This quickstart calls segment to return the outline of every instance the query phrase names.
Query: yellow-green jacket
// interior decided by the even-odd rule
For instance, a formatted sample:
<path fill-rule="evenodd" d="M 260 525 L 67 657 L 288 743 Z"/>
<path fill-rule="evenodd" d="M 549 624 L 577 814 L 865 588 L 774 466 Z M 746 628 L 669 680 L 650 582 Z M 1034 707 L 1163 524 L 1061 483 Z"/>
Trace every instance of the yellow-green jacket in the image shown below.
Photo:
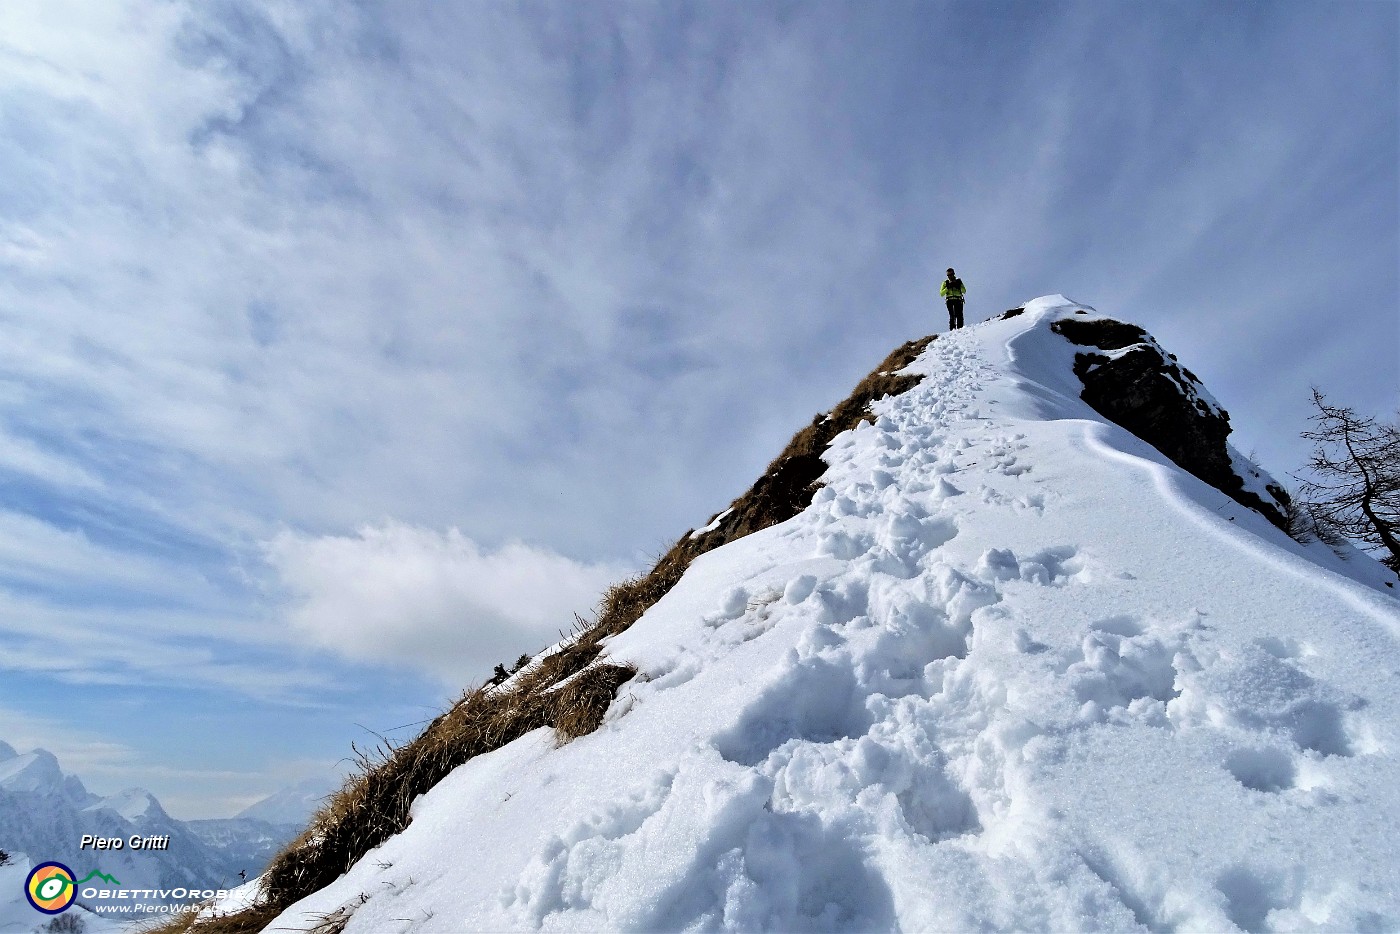
<path fill-rule="evenodd" d="M 940 295 L 945 298 L 960 299 L 964 299 L 967 289 L 960 278 L 955 277 L 951 282 L 945 278 L 940 287 Z"/>

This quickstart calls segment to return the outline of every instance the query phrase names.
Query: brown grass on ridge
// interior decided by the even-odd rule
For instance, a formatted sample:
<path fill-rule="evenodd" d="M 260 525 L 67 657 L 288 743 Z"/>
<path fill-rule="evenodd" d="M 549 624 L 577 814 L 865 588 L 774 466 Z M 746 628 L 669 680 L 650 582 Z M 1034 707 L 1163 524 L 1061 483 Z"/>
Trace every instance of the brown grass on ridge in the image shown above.
<path fill-rule="evenodd" d="M 811 502 L 826 466 L 820 455 L 837 435 L 871 418 L 870 404 L 879 398 L 904 393 L 922 378 L 897 372 L 910 364 L 936 336 L 929 336 L 898 347 L 837 406 L 798 432 L 752 487 L 730 505 L 727 515 L 707 532 L 683 535 L 645 575 L 613 585 L 603 596 L 593 624 L 581 620 L 573 639 L 523 671 L 502 687 L 483 686 L 468 691 L 453 707 L 432 721 L 419 737 L 396 747 L 386 742 L 371 754 L 358 751 L 361 769 L 314 816 L 309 827 L 274 859 L 264 874 L 263 899 L 244 911 L 194 925 L 199 934 L 245 934 L 261 929 L 288 906 L 333 882 L 367 852 L 409 825 L 409 804 L 469 759 L 494 750 L 542 726 L 553 727 L 562 742 L 597 730 L 618 688 L 637 674 L 634 667 L 600 662 L 603 639 L 626 630 L 675 585 L 696 556 L 795 516 Z M 160 929 L 160 934 L 189 930 L 173 927 Z"/>

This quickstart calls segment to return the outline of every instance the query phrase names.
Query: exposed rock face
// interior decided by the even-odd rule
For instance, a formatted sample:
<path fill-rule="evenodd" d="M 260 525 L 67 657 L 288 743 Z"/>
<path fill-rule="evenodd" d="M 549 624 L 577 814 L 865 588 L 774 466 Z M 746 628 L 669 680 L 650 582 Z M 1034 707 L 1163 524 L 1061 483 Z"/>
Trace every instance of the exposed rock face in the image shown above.
<path fill-rule="evenodd" d="M 1256 510 L 1284 531 L 1289 526 L 1284 512 L 1290 498 L 1280 486 L 1268 484 L 1269 502 L 1248 488 L 1236 471 L 1226 440 L 1231 431 L 1228 413 L 1214 402 L 1196 377 L 1162 349 L 1142 328 L 1112 320 L 1079 321 L 1069 318 L 1051 324 L 1052 330 L 1078 345 L 1096 348 L 1106 353 L 1076 353 L 1073 371 L 1085 386 L 1080 396 L 1095 410 L 1159 450 L 1179 466 L 1249 508 Z"/>

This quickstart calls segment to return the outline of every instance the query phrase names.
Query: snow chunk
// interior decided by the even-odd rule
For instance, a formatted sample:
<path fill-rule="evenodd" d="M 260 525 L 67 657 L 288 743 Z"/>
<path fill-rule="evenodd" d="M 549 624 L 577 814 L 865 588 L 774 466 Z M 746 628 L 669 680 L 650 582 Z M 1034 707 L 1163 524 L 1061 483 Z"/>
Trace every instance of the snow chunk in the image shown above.
<path fill-rule="evenodd" d="M 727 518 L 733 511 L 732 507 L 717 514 L 705 527 L 695 530 L 690 534 L 689 538 L 693 540 L 701 537 L 707 533 L 716 530 L 726 517 Z"/>

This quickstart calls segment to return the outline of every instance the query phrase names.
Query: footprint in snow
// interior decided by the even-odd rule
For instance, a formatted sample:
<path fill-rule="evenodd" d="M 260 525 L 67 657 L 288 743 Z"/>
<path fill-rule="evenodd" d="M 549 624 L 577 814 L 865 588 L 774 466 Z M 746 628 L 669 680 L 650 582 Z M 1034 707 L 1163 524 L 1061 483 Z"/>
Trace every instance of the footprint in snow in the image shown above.
<path fill-rule="evenodd" d="M 1086 564 L 1075 546 L 1066 545 L 1045 549 L 1020 558 L 1010 549 L 988 549 L 979 559 L 974 572 L 983 580 L 998 582 L 1016 580 L 1044 586 L 1060 587 L 1081 580 L 1087 572 Z"/>
<path fill-rule="evenodd" d="M 1239 648 L 1219 649 L 1206 656 L 1193 655 L 1177 674 L 1181 695 L 1168 706 L 1168 716 L 1178 728 L 1208 728 L 1239 736 L 1243 742 L 1271 746 L 1281 741 L 1292 743 L 1301 753 L 1316 756 L 1346 758 L 1372 751 L 1376 746 L 1360 712 L 1366 705 L 1365 699 L 1341 691 L 1310 676 L 1289 659 L 1279 657 L 1256 642 Z"/>
<path fill-rule="evenodd" d="M 1275 746 L 1250 746 L 1236 749 L 1227 755 L 1223 764 L 1225 769 L 1244 787 L 1253 791 L 1275 793 L 1289 790 L 1295 786 L 1298 776 L 1297 756 L 1292 750 Z"/>

